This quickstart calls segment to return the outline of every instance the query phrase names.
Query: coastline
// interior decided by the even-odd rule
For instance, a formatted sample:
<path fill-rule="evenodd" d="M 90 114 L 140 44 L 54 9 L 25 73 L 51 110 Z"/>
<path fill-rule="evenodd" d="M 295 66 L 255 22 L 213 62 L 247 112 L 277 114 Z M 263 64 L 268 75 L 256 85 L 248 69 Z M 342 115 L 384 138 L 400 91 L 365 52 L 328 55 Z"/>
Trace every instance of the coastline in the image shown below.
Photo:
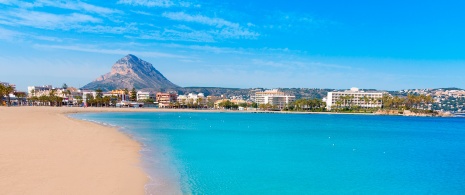
<path fill-rule="evenodd" d="M 145 193 L 145 188 L 149 181 L 149 176 L 141 166 L 141 144 L 116 128 L 96 123 L 72 118 L 68 114 L 110 112 L 202 112 L 231 113 L 266 113 L 289 114 L 324 114 L 347 115 L 377 115 L 372 113 L 344 113 L 322 112 L 293 112 L 271 111 L 241 111 L 219 110 L 130 108 L 37 107 L 24 106 L 26 107 L 0 107 L 0 146 L 0 194 L 26 194 L 35 193 L 58 194 L 141 194 Z"/>
<path fill-rule="evenodd" d="M 114 128 L 67 117 L 68 113 L 93 112 L 108 112 L 107 110 L 55 107 L 0 107 L 0 171 L 0 194 L 145 194 L 144 186 L 148 181 L 148 177 L 141 167 L 141 156 L 139 152 L 141 148 L 141 144 Z"/>

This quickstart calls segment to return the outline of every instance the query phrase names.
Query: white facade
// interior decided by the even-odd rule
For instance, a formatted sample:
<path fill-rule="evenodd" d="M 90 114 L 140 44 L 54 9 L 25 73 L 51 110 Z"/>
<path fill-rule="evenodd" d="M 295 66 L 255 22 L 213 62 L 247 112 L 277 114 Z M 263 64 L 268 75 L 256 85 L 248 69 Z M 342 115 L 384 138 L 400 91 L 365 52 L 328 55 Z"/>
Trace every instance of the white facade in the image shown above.
<path fill-rule="evenodd" d="M 154 100 L 156 99 L 155 94 L 149 92 L 139 91 L 137 93 L 137 101 L 142 100 L 144 100 L 152 98 Z"/>
<path fill-rule="evenodd" d="M 361 91 L 357 88 L 350 88 L 352 89 L 342 92 L 328 92 L 326 99 L 327 110 L 331 110 L 332 107 L 337 106 L 347 106 L 349 105 L 354 106 L 358 106 L 368 108 L 372 108 L 381 107 L 382 103 L 381 99 L 384 93 L 376 91 L 372 92 L 367 92 Z"/>
<path fill-rule="evenodd" d="M 192 103 L 205 103 L 207 99 L 204 95 L 203 93 L 196 94 L 192 93 L 187 94 L 189 95 L 179 95 L 177 98 L 177 102 L 178 102 L 183 105 L 183 104 Z"/>
<path fill-rule="evenodd" d="M 39 97 L 43 95 L 49 95 L 50 91 L 53 89 L 52 85 L 46 85 L 42 86 L 28 86 L 28 90 L 27 92 L 29 97 L 34 97 L 32 96 Z"/>
<path fill-rule="evenodd" d="M 268 90 L 264 91 L 256 92 L 254 97 L 253 97 L 256 103 L 260 105 L 261 104 L 270 104 L 274 106 L 276 106 L 280 109 L 282 109 L 288 105 L 292 102 L 295 101 L 295 96 L 292 96 L 279 91 L 280 90 L 275 89 L 273 90 Z"/>

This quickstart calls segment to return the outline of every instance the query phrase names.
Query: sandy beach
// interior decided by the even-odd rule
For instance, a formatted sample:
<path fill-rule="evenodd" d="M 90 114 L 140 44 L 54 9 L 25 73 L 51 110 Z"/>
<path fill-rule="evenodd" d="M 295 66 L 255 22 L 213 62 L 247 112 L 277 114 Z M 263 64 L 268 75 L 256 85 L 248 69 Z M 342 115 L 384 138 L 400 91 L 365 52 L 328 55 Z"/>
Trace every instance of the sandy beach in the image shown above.
<path fill-rule="evenodd" d="M 145 194 L 144 185 L 148 182 L 148 178 L 140 166 L 140 144 L 114 128 L 103 126 L 93 123 L 70 118 L 66 114 L 89 112 L 239 112 L 237 111 L 210 110 L 170 109 L 98 108 L 66 107 L 29 107 L 0 107 L 0 194 Z"/>
<path fill-rule="evenodd" d="M 88 122 L 67 118 L 66 113 L 114 111 L 119 109 L 95 109 L 44 107 L 0 107 L 0 194 L 145 194 L 144 185 L 149 179 L 140 166 L 140 144 L 121 133 L 116 129 Z"/>

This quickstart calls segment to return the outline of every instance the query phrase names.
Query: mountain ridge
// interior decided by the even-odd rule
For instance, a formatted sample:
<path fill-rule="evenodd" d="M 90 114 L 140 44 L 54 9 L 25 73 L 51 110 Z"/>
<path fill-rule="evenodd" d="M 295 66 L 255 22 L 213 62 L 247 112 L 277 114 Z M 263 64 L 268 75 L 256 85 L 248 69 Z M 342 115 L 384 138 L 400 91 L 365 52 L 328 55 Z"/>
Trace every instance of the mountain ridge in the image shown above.
<path fill-rule="evenodd" d="M 105 91 L 108 91 L 116 89 L 122 89 L 126 88 L 130 89 L 135 88 L 139 90 L 143 89 L 151 91 L 160 90 L 164 90 L 175 89 L 180 88 L 167 79 L 164 75 L 154 68 L 152 64 L 141 59 L 131 54 L 129 54 L 124 57 L 120 59 L 114 64 L 109 72 L 105 74 L 100 76 L 93 81 L 89 83 L 82 87 L 82 89 L 101 89 Z"/>

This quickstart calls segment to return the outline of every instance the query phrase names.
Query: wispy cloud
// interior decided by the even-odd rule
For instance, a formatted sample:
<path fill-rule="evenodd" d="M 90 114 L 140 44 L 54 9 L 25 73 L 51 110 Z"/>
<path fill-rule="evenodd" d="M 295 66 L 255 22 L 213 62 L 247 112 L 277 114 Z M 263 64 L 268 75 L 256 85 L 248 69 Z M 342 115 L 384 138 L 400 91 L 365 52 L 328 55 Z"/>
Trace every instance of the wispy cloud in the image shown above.
<path fill-rule="evenodd" d="M 131 24 L 127 24 L 124 26 L 116 26 L 96 25 L 86 25 L 76 26 L 76 30 L 80 32 L 84 32 L 100 34 L 107 34 L 105 33 L 114 34 L 123 34 L 127 33 L 136 32 L 138 31 L 136 24 L 132 23 Z"/>
<path fill-rule="evenodd" d="M 130 53 L 140 56 L 159 58 L 170 58 L 185 59 L 188 57 L 179 55 L 167 53 L 150 51 L 151 52 L 145 51 L 124 50 L 122 49 L 108 49 L 98 48 L 94 46 L 84 45 L 50 45 L 36 44 L 33 46 L 37 48 L 50 49 L 54 49 L 67 50 L 85 52 L 94 53 L 109 54 L 126 55 Z"/>
<path fill-rule="evenodd" d="M 266 21 L 264 27 L 268 29 L 281 30 L 305 29 L 316 28 L 320 28 L 336 24 L 336 22 L 331 21 L 318 18 L 308 14 L 303 13 L 287 12 L 276 12 L 271 14 L 266 17 L 268 21 Z M 294 32 L 299 32 L 298 30 Z"/>
<path fill-rule="evenodd" d="M 166 12 L 161 15 L 172 20 L 192 22 L 203 24 L 211 26 L 216 26 L 217 28 L 228 27 L 233 28 L 237 28 L 241 26 L 237 23 L 235 23 L 219 18 L 214 18 L 208 17 L 201 15 L 192 15 L 182 12 Z"/>
<path fill-rule="evenodd" d="M 139 31 L 136 23 L 126 23 L 122 22 L 118 23 L 103 24 L 105 20 L 101 18 L 86 14 L 79 13 L 57 14 L 36 11 L 17 8 L 19 9 L 14 9 L 0 13 L 0 24 L 8 25 L 13 27 L 20 26 L 24 26 L 49 30 L 74 30 L 78 32 L 83 32 L 101 34 L 107 33 L 111 34 L 136 33 Z"/>
<path fill-rule="evenodd" d="M 38 0 L 31 2 L 27 2 L 15 0 L 0 0 L 0 4 L 13 5 L 15 5 L 21 8 L 26 9 L 34 8 L 39 7 L 52 7 L 64 9 L 77 11 L 81 11 L 103 15 L 111 14 L 116 13 L 121 13 L 121 11 L 116 10 L 104 7 L 94 5 L 79 1 L 67 0 L 69 1 L 57 0 L 53 1 L 49 0 Z"/>
<path fill-rule="evenodd" d="M 15 38 L 16 38 L 22 35 L 22 33 L 14 31 L 8 30 L 9 29 L 0 28 L 0 39 L 5 40 L 11 41 L 12 40 Z"/>
<path fill-rule="evenodd" d="M 193 50 L 203 52 L 219 54 L 251 54 L 243 49 L 237 48 L 222 47 L 218 47 L 206 45 L 191 45 L 173 44 L 163 44 L 162 46 L 166 47 L 171 48 L 181 49 L 191 51 Z"/>
<path fill-rule="evenodd" d="M 121 12 L 120 11 L 107 8 L 86 3 L 79 1 L 60 1 L 40 0 L 35 2 L 36 7 L 37 6 L 47 6 L 60 8 L 65 9 L 95 13 L 103 15 L 117 13 Z"/>
<path fill-rule="evenodd" d="M 181 2 L 169 0 L 120 0 L 116 3 L 121 4 L 125 4 L 135 6 L 155 7 L 170 7 L 175 6 L 184 7 L 188 7 L 192 5 L 188 2 Z"/>
<path fill-rule="evenodd" d="M 64 40 L 61 38 L 49 36 L 39 35 L 33 33 L 29 34 L 24 34 L 26 33 L 10 30 L 3 28 L 0 27 L 0 39 L 2 40 L 13 41 L 18 42 L 19 40 L 28 39 L 26 38 L 43 41 L 57 42 L 61 42 Z"/>
<path fill-rule="evenodd" d="M 0 23 L 13 26 L 27 26 L 44 29 L 59 29 L 68 30 L 74 28 L 75 25 L 85 23 L 100 23 L 101 19 L 89 15 L 77 13 L 65 14 L 54 14 L 42 12 L 18 9 L 0 13 L 0 18 L 3 19 Z"/>
<path fill-rule="evenodd" d="M 200 31 L 185 31 L 173 29 L 165 29 L 157 31 L 153 31 L 137 36 L 129 36 L 131 35 L 125 36 L 129 38 L 144 39 L 150 40 L 171 41 L 177 41 L 198 42 L 215 42 L 214 37 L 210 34 L 206 32 Z"/>
<path fill-rule="evenodd" d="M 131 10 L 131 12 L 142 15 L 151 16 L 153 16 L 153 14 L 147 12 L 134 10 Z"/>
<path fill-rule="evenodd" d="M 280 68 L 284 68 L 289 69 L 287 68 L 298 69 L 312 69 L 321 70 L 328 69 L 332 70 L 336 69 L 341 70 L 350 70 L 353 68 L 349 66 L 348 66 L 318 62 L 307 61 L 285 60 L 274 60 L 274 61 L 259 59 L 254 59 L 253 58 L 252 63 L 256 65 L 269 67 Z"/>
<path fill-rule="evenodd" d="M 162 14 L 162 16 L 169 19 L 177 21 L 195 23 L 201 24 L 209 26 L 216 28 L 215 30 L 209 30 L 209 34 L 215 35 L 215 37 L 224 38 L 257 38 L 260 34 L 252 31 L 242 26 L 238 23 L 231 22 L 221 18 L 213 17 L 209 17 L 201 15 L 194 15 L 188 14 L 184 12 L 166 12 Z"/>

